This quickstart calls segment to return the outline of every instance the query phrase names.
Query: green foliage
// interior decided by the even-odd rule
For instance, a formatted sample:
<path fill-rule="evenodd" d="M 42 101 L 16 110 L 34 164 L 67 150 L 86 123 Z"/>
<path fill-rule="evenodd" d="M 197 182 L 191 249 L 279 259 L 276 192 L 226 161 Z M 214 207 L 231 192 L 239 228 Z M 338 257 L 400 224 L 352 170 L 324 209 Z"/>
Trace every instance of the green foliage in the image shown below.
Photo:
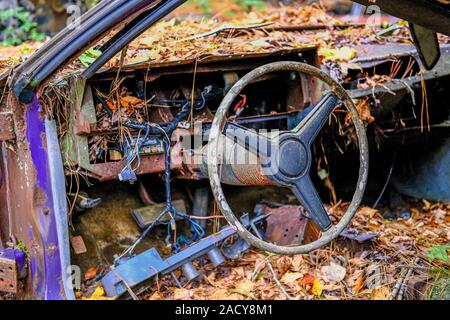
<path fill-rule="evenodd" d="M 232 0 L 235 2 L 239 4 L 244 5 L 251 8 L 263 9 L 265 6 L 266 5 L 264 0 Z"/>
<path fill-rule="evenodd" d="M 203 12 L 203 13 L 208 15 L 212 14 L 212 10 L 210 6 L 210 0 L 191 0 L 189 1 L 193 4 L 197 4 L 200 7 Z"/>
<path fill-rule="evenodd" d="M 30 256 L 29 253 L 28 248 L 26 246 L 21 240 L 17 240 L 17 243 L 15 249 L 19 250 L 25 253 L 25 254 L 27 258 L 28 260 Z"/>
<path fill-rule="evenodd" d="M 101 56 L 102 52 L 98 50 L 92 48 L 88 50 L 79 57 L 79 59 L 83 65 L 83 66 L 87 68 L 88 67 L 99 57 Z"/>
<path fill-rule="evenodd" d="M 265 7 L 266 5 L 265 0 L 228 0 L 230 1 L 242 6 L 242 7 L 246 7 L 247 10 L 251 10 L 253 8 L 261 9 Z M 197 5 L 202 10 L 203 14 L 208 15 L 214 14 L 211 5 L 212 1 L 217 1 L 215 0 L 189 0 L 188 4 L 195 5 Z"/>
<path fill-rule="evenodd" d="M 447 251 L 450 250 L 450 245 L 441 245 L 443 246 L 439 246 L 431 247 L 428 251 L 428 258 L 430 262 L 435 261 L 433 260 L 438 260 L 449 263 L 450 261 Z"/>
<path fill-rule="evenodd" d="M 5 46 L 19 45 L 26 41 L 41 41 L 45 39 L 45 36 L 37 31 L 37 24 L 33 20 L 32 14 L 24 9 L 26 8 L 19 6 L 13 8 L 7 9 L 0 12 L 0 35 L 1 43 Z"/>
<path fill-rule="evenodd" d="M 98 2 L 98 0 L 85 0 L 86 5 L 88 9 L 89 9 L 95 6 Z"/>
<path fill-rule="evenodd" d="M 433 300 L 450 300 L 450 270 L 447 268 L 441 268 L 437 269 L 434 269 L 429 272 L 433 276 L 433 280 L 429 282 L 428 290 L 427 291 L 427 295 L 428 299 Z"/>

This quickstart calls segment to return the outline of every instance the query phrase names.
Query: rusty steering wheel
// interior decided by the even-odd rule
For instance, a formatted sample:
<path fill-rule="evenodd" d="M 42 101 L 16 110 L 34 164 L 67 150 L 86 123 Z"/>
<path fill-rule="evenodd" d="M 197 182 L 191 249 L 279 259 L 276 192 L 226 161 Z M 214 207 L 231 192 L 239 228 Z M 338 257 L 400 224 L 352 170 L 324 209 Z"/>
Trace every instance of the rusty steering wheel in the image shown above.
<path fill-rule="evenodd" d="M 328 75 L 315 67 L 303 63 L 286 61 L 273 63 L 262 66 L 250 72 L 234 85 L 225 97 L 217 111 L 211 128 L 208 149 L 208 170 L 210 182 L 215 199 L 222 213 L 230 225 L 235 227 L 239 235 L 249 243 L 258 248 L 272 253 L 288 255 L 307 253 L 322 247 L 326 245 L 334 239 L 347 227 L 361 203 L 367 182 L 369 157 L 368 144 L 365 127 L 352 100 L 343 87 Z M 227 113 L 232 104 L 247 85 L 263 76 L 278 71 L 294 71 L 315 77 L 329 86 L 330 91 L 326 93 L 315 107 L 294 130 L 280 132 L 275 139 L 248 129 L 244 130 L 236 130 L 235 139 L 239 145 L 243 146 L 258 157 L 262 169 L 274 185 L 290 188 L 308 213 L 309 217 L 317 224 L 321 231 L 321 237 L 316 241 L 298 246 L 280 246 L 263 240 L 257 237 L 244 227 L 241 222 L 231 209 L 222 190 L 219 165 L 221 154 L 219 144 L 227 123 Z M 327 213 L 310 177 L 310 171 L 312 160 L 311 146 L 315 139 L 333 111 L 342 101 L 349 113 L 357 134 L 360 153 L 360 166 L 357 187 L 350 205 L 344 215 L 337 224 L 333 224 Z"/>

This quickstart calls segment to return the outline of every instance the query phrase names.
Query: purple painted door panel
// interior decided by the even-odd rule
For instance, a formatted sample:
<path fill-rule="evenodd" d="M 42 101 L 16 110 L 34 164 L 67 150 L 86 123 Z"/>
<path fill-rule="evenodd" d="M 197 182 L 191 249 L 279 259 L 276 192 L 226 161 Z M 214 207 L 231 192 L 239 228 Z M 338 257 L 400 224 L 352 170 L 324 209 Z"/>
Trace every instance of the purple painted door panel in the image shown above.
<path fill-rule="evenodd" d="M 1 144 L 0 172 L 0 240 L 3 244 L 11 238 L 26 248 L 28 260 L 28 274 L 24 280 L 24 290 L 20 297 L 31 299 L 74 299 L 74 293 L 71 285 L 70 262 L 67 219 L 66 194 L 62 161 L 54 122 L 47 119 L 37 93 L 40 85 L 55 72 L 118 25 L 126 24 L 121 32 L 104 52 L 112 54 L 122 45 L 133 39 L 138 32 L 145 31 L 145 24 L 150 25 L 186 1 L 183 0 L 104 0 L 81 18 L 81 28 L 65 29 L 15 70 L 8 84 L 11 91 L 8 97 L 8 105 L 14 112 L 15 141 Z"/>

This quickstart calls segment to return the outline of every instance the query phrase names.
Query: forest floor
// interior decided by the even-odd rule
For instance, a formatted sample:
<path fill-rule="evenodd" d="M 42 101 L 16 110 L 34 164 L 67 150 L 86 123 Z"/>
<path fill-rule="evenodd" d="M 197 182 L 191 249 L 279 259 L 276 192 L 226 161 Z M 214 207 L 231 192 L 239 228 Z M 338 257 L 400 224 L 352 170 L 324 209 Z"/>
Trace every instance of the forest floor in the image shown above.
<path fill-rule="evenodd" d="M 450 299 L 450 260 L 448 254 L 450 239 L 450 204 L 433 204 L 425 201 L 416 204 L 396 220 L 385 219 L 380 211 L 366 207 L 361 208 L 354 218 L 351 227 L 363 233 L 376 233 L 376 237 L 363 243 L 341 238 L 329 245 L 307 255 L 285 256 L 276 256 L 253 249 L 238 260 L 217 268 L 207 264 L 201 267 L 203 271 L 200 281 L 190 283 L 183 288 L 178 288 L 170 277 L 157 279 L 151 289 L 141 297 L 150 300 L 173 299 L 179 300 L 194 299 L 217 299 L 221 300 L 272 299 L 370 299 L 374 300 L 431 299 Z M 346 205 L 340 205 L 331 209 L 333 216 L 338 217 L 344 212 Z M 274 273 L 269 270 L 272 266 Z"/>

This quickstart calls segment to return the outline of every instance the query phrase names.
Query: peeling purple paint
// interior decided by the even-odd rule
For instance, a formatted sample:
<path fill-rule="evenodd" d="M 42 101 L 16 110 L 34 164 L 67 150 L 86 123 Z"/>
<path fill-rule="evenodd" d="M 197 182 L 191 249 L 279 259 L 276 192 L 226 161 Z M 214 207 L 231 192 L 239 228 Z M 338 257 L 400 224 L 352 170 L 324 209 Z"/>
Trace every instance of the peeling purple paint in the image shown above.
<path fill-rule="evenodd" d="M 43 138 L 45 134 L 45 121 L 41 118 L 40 113 L 42 107 L 36 96 L 35 96 L 26 116 L 27 122 L 27 138 L 29 143 L 32 160 L 36 170 L 37 180 L 37 187 L 46 197 L 45 204 L 36 204 L 38 205 L 46 205 L 37 209 L 40 232 L 30 231 L 36 236 L 42 237 L 43 248 L 40 247 L 43 257 L 35 256 L 41 254 L 31 248 L 30 253 L 31 273 L 33 285 L 38 299 L 46 299 L 55 300 L 64 299 L 61 279 L 62 273 L 61 263 L 59 257 L 59 246 L 57 232 L 56 221 L 54 212 L 47 154 L 43 144 Z M 46 208 L 48 212 L 44 213 Z"/>
<path fill-rule="evenodd" d="M 17 265 L 18 271 L 19 279 L 23 279 L 26 275 L 26 255 L 23 251 L 16 249 L 14 251 L 15 260 Z"/>

